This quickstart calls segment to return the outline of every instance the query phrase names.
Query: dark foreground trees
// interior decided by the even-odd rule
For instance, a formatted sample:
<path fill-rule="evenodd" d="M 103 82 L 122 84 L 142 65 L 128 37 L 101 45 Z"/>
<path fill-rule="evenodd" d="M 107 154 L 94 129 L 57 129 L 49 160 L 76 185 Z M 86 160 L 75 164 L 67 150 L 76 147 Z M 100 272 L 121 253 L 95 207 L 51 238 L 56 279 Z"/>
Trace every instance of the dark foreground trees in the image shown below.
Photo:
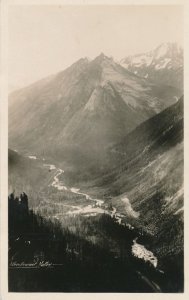
<path fill-rule="evenodd" d="M 71 220 L 67 220 L 68 226 L 63 226 L 58 221 L 52 222 L 50 219 L 42 217 L 26 207 L 22 207 L 20 200 L 13 196 L 9 197 L 9 291 L 20 292 L 158 292 L 164 290 L 164 280 L 165 276 L 149 264 L 132 256 L 131 251 L 131 247 L 133 240 L 138 233 L 118 224 L 108 215 L 104 215 L 93 217 L 76 217 L 75 224 L 78 224 L 77 234 L 72 232 L 70 229 Z"/>

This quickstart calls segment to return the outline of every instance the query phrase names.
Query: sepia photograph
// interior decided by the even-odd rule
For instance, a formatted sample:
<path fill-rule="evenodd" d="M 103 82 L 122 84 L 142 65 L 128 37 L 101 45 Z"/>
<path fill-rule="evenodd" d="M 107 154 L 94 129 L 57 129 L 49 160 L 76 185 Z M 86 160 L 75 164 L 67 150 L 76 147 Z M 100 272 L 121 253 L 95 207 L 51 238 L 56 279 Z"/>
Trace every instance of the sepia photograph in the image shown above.
<path fill-rule="evenodd" d="M 8 140 L 8 183 L 7 200 L 8 240 L 8 293 L 184 293 L 184 100 L 184 5 L 114 5 L 102 4 L 84 5 L 37 4 L 8 6 Z"/>

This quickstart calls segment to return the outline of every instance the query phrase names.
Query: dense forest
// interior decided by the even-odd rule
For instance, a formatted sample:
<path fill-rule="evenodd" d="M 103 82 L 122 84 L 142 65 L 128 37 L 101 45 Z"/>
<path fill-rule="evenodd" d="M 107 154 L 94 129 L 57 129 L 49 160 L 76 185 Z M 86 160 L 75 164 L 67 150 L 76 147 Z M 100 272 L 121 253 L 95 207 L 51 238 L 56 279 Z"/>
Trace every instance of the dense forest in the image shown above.
<path fill-rule="evenodd" d="M 134 292 L 158 292 L 162 291 L 173 292 L 178 289 L 180 281 L 177 276 L 177 286 L 172 284 L 172 282 L 166 282 L 166 275 L 164 272 L 154 268 L 151 264 L 133 256 L 131 252 L 131 248 L 133 241 L 140 233 L 136 230 L 131 230 L 124 226 L 119 226 L 111 216 L 103 214 L 95 217 L 75 217 L 75 223 L 77 223 L 77 233 L 72 232 L 68 221 L 65 227 L 57 220 L 52 221 L 37 214 L 28 208 L 28 202 L 27 195 L 22 193 L 20 197 L 16 197 L 12 193 L 9 198 L 9 291 L 32 292 Z M 148 240 L 148 237 L 142 236 L 138 239 Z M 69 220 L 71 225 L 73 220 Z"/>

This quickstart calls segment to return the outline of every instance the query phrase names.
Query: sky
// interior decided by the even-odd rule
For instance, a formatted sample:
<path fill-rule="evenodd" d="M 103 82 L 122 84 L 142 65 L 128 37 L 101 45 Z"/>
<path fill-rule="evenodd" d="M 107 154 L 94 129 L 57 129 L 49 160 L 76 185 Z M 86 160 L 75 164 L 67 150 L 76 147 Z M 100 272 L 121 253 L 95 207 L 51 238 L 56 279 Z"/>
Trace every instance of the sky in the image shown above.
<path fill-rule="evenodd" d="M 9 8 L 9 40 L 8 44 L 9 56 L 9 87 L 10 91 L 30 84 L 38 80 L 47 76 L 63 70 L 82 57 L 94 58 L 102 52 L 108 56 L 113 56 L 117 61 L 129 55 L 145 52 L 153 49 L 163 42 L 176 42 L 183 46 L 183 14 L 182 7 L 177 5 L 165 6 L 112 6 L 77 6 L 25 5 L 16 5 Z"/>

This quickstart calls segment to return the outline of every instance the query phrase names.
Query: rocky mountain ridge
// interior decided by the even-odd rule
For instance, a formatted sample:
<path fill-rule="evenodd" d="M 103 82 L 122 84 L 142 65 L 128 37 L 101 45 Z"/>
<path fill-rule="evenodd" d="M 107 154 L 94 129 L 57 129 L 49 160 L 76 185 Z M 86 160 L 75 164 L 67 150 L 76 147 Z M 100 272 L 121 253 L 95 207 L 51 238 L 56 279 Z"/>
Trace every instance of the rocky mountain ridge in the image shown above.
<path fill-rule="evenodd" d="M 9 98 L 9 138 L 10 148 L 33 152 L 37 155 L 44 153 L 49 156 L 59 157 L 59 160 L 65 160 L 70 164 L 74 164 L 79 161 L 82 165 L 93 160 L 95 165 L 99 165 L 98 161 L 102 162 L 105 157 L 105 149 L 120 140 L 128 133 L 141 123 L 164 109 L 176 101 L 180 94 L 179 90 L 173 87 L 158 86 L 130 72 L 102 53 L 91 62 L 87 58 L 81 59 L 65 70 L 57 74 L 44 79 L 30 86 L 12 93 Z"/>
<path fill-rule="evenodd" d="M 119 63 L 128 70 L 136 74 L 137 75 L 152 81 L 152 82 L 170 85 L 178 88 L 183 91 L 183 49 L 176 43 L 172 43 L 164 43 L 160 45 L 155 49 L 148 52 L 135 55 L 128 56 L 124 58 Z"/>

